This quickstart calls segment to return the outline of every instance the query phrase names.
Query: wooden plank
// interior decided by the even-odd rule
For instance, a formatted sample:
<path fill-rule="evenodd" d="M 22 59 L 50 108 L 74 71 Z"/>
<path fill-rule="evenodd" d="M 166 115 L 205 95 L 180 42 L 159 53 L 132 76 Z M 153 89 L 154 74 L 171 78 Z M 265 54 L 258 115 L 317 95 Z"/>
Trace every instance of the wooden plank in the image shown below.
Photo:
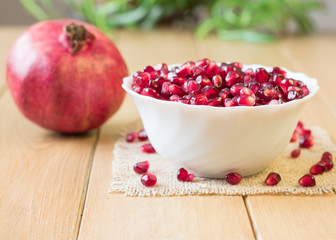
<path fill-rule="evenodd" d="M 242 197 L 230 197 L 216 196 L 202 197 L 196 196 L 190 197 L 146 198 L 136 197 L 132 198 L 119 194 L 107 194 L 111 178 L 111 171 L 112 151 L 119 128 L 139 117 L 133 102 L 127 97 L 120 111 L 111 121 L 102 128 L 94 159 L 88 192 L 80 230 L 79 239 L 102 239 L 107 238 L 116 239 L 120 238 L 125 239 L 254 239 L 253 234 L 244 203 Z M 163 30 L 152 32 L 120 32 L 117 38 L 118 45 L 131 71 L 142 69 L 145 65 L 163 62 L 170 64 L 197 58 L 194 47 L 191 34 L 186 32 Z"/>
<path fill-rule="evenodd" d="M 97 139 L 97 132 L 93 131 L 86 135 L 70 136 L 62 135 L 41 129 L 28 121 L 19 113 L 8 92 L 1 98 L 0 105 L 1 116 L 0 121 L 0 177 L 1 186 L 0 191 L 0 239 L 73 239 L 77 237 L 81 214 L 85 198 L 90 170 L 94 145 Z M 24 28 L 1 27 L 0 32 L 1 39 L 0 53 L 0 82 L 1 96 L 5 91 L 5 64 L 8 52 L 15 39 L 20 35 Z"/>
<path fill-rule="evenodd" d="M 313 197 L 301 196 L 260 196 L 248 197 L 247 201 L 247 205 L 249 209 L 256 233 L 257 239 L 304 239 L 308 240 L 325 239 L 336 239 L 336 197 L 333 195 L 329 196 L 317 196 Z"/>
<path fill-rule="evenodd" d="M 246 203 L 249 210 L 257 237 L 261 239 L 336 239 L 336 194 L 330 194 L 326 196 L 250 196 L 246 198 Z M 303 112 L 302 116 L 305 123 L 312 125 L 320 125 L 328 131 L 333 141 L 336 141 L 336 133 L 333 122 L 336 122 L 336 97 L 332 91 L 336 86 L 332 78 L 334 65 L 334 57 L 336 53 L 336 35 L 332 36 L 319 36 L 300 38 L 292 38 L 282 41 L 279 46 L 279 50 L 283 57 L 295 71 L 303 72 L 310 76 L 318 78 L 321 89 L 319 93 L 312 102 L 307 105 Z"/>
<path fill-rule="evenodd" d="M 70 136 L 62 135 L 41 129 L 22 117 L 16 109 L 8 91 L 0 102 L 0 109 L 1 113 L 0 124 L 0 175 L 1 186 L 0 191 L 0 239 L 76 239 L 79 223 L 86 193 L 92 158 L 92 153 L 97 134 L 95 130 L 86 135 Z"/>

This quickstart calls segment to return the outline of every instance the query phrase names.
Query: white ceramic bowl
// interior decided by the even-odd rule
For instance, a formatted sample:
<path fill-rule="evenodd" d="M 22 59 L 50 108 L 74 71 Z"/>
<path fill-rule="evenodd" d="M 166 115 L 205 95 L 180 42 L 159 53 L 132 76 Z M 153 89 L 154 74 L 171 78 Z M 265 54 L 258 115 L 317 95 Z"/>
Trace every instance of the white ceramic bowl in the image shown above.
<path fill-rule="evenodd" d="M 259 172 L 272 160 L 279 156 L 289 142 L 295 127 L 299 119 L 299 114 L 307 102 L 315 95 L 319 88 L 316 79 L 310 78 L 302 73 L 294 73 L 284 68 L 287 72 L 287 76 L 304 82 L 310 91 L 309 95 L 301 99 L 278 105 L 267 105 L 255 107 L 240 106 L 227 108 L 198 105 L 189 105 L 176 102 L 164 101 L 138 94 L 131 89 L 132 77 L 124 77 L 122 86 L 135 102 L 144 126 L 150 141 L 157 153 L 179 166 L 184 167 L 200 177 L 221 178 L 230 172 L 237 172 L 244 176 L 250 175 Z M 263 67 L 270 72 L 271 68 L 259 65 L 244 65 L 244 68 L 254 68 Z"/>

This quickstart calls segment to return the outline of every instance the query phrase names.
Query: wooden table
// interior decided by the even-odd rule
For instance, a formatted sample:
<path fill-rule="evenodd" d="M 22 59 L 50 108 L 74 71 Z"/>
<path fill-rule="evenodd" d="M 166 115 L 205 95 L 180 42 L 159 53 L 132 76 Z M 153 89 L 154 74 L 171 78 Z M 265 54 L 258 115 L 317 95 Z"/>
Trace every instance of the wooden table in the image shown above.
<path fill-rule="evenodd" d="M 5 60 L 10 46 L 24 28 L 0 27 L 0 34 L 0 169 L 0 239 L 135 239 L 309 239 L 336 239 L 336 194 L 331 194 L 320 196 L 200 196 L 176 197 L 126 197 L 122 194 L 107 194 L 111 176 L 112 151 L 120 127 L 138 117 L 134 104 L 128 96 L 119 112 L 106 124 L 100 129 L 83 136 L 66 137 L 37 127 L 24 118 L 18 111 L 5 85 Z M 274 66 L 279 65 L 318 78 L 321 89 L 319 93 L 303 112 L 302 119 L 306 124 L 319 125 L 327 130 L 336 143 L 336 81 L 335 77 L 336 57 L 336 35 L 322 35 L 288 38 L 275 43 L 265 44 L 254 44 L 230 42 L 223 42 L 212 36 L 204 41 L 196 40 L 190 32 L 166 30 L 162 29 L 148 32 L 130 31 L 120 31 L 115 34 L 115 40 L 128 64 L 130 72 L 142 69 L 144 65 L 155 64 L 160 62 L 175 63 L 207 57 L 220 61 L 240 61 L 244 63 L 256 63 Z"/>

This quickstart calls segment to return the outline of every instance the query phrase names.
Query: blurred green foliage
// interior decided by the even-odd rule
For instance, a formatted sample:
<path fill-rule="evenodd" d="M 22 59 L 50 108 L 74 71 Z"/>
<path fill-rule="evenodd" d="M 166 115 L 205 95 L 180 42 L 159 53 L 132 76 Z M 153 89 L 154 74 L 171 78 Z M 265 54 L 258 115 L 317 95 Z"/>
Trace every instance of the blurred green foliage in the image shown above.
<path fill-rule="evenodd" d="M 159 24 L 171 24 L 182 27 L 193 28 L 197 36 L 204 37 L 212 32 L 216 32 L 220 38 L 227 40 L 239 40 L 257 42 L 263 42 L 270 41 L 289 32 L 289 25 L 294 26 L 294 32 L 301 33 L 306 33 L 312 31 L 313 25 L 309 15 L 310 11 L 321 10 L 322 4 L 317 0 L 207 0 L 178 0 L 174 1 L 170 0 L 100 0 L 100 2 L 93 0 L 62 0 L 73 12 L 74 16 L 78 16 L 105 31 L 121 27 L 131 27 L 152 28 Z M 45 20 L 63 17 L 57 12 L 53 0 L 20 0 L 25 9 L 38 20 Z"/>

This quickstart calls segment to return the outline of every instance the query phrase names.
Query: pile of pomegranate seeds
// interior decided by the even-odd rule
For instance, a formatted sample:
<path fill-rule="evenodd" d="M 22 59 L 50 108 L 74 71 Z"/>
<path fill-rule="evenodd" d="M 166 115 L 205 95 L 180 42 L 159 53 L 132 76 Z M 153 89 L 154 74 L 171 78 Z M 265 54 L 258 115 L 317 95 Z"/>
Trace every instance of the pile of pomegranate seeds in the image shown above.
<path fill-rule="evenodd" d="M 299 144 L 300 148 L 311 148 L 314 144 L 313 137 L 311 131 L 311 130 L 305 128 L 303 123 L 300 121 L 299 121 L 295 129 L 291 139 L 290 142 L 296 142 L 299 138 Z"/>
<path fill-rule="evenodd" d="M 269 105 L 280 104 L 305 97 L 310 93 L 307 87 L 302 81 L 286 77 L 287 72 L 278 67 L 274 67 L 270 72 L 263 68 L 259 68 L 255 70 L 249 69 L 243 69 L 243 65 L 237 62 L 231 63 L 222 63 L 218 64 L 206 58 L 195 62 L 190 61 L 169 70 L 166 64 L 162 63 L 153 67 L 148 65 L 143 72 L 139 71 L 133 74 L 133 78 L 132 89 L 139 94 L 152 97 L 158 99 L 184 103 L 194 105 L 206 105 L 218 107 L 249 106 Z"/>
<path fill-rule="evenodd" d="M 272 173 L 269 173 L 264 182 L 266 184 L 264 185 L 270 186 L 274 186 L 278 184 L 281 180 L 281 178 L 279 174 L 274 172 L 270 172 Z"/>
<path fill-rule="evenodd" d="M 229 184 L 234 185 L 235 185 L 241 182 L 242 176 L 240 174 L 236 173 L 230 173 L 226 175 L 225 178 L 225 179 Z"/>
<path fill-rule="evenodd" d="M 304 187 L 312 187 L 316 185 L 316 181 L 313 175 L 319 175 L 324 173 L 325 172 L 329 171 L 333 168 L 332 155 L 332 154 L 328 152 L 324 152 L 321 157 L 320 161 L 312 166 L 311 167 L 309 171 L 311 173 L 305 175 L 301 178 L 299 180 L 299 185 L 303 186 Z"/>
<path fill-rule="evenodd" d="M 191 173 L 190 175 L 187 170 L 183 168 L 180 168 L 177 174 L 177 179 L 180 181 L 185 182 L 189 182 L 193 181 L 193 180 L 195 176 L 195 175 Z"/>

